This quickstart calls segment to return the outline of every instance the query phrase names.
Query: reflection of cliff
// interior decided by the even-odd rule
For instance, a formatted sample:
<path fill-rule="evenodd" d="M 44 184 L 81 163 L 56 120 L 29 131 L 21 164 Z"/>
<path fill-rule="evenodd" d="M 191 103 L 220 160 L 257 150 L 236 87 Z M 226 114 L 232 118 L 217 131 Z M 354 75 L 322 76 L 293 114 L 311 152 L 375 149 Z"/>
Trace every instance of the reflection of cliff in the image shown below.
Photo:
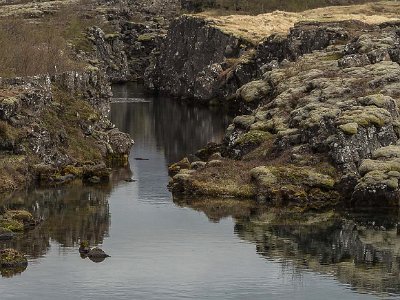
<path fill-rule="evenodd" d="M 69 247 L 76 246 L 79 240 L 88 240 L 92 246 L 102 243 L 104 238 L 108 233 L 110 222 L 110 217 L 108 203 L 108 197 L 114 184 L 120 180 L 132 176 L 129 168 L 126 169 L 116 170 L 112 179 L 108 184 L 92 186 L 84 185 L 80 182 L 73 183 L 68 185 L 50 189 L 35 189 L 14 196 L 6 200 L 0 202 L 1 207 L 9 209 L 22 208 L 30 211 L 37 217 L 41 217 L 45 220 L 38 227 L 19 236 L 10 241 L 0 241 L 0 248 L 14 248 L 34 258 L 45 255 L 50 245 L 50 239 L 59 242 L 62 246 Z"/>
<path fill-rule="evenodd" d="M 279 259 L 291 263 L 298 269 L 306 268 L 316 272 L 333 275 L 341 282 L 345 284 L 350 284 L 353 288 L 374 293 L 400 293 L 400 239 L 395 228 L 382 230 L 378 227 L 369 228 L 351 220 L 337 220 L 337 221 L 319 225 L 299 226 L 268 226 L 256 225 L 251 222 L 236 225 L 236 232 L 243 239 L 254 242 L 257 246 L 257 252 L 268 259 Z"/>
<path fill-rule="evenodd" d="M 227 200 L 174 200 L 179 206 L 187 206 L 204 213 L 215 222 L 229 214 L 235 219 L 235 233 L 242 239 L 256 244 L 257 252 L 268 260 L 280 261 L 283 267 L 292 266 L 301 279 L 302 271 L 307 269 L 323 274 L 332 275 L 343 284 L 349 284 L 353 288 L 362 292 L 381 294 L 393 293 L 400 294 L 400 236 L 397 228 L 398 216 L 387 214 L 378 216 L 376 212 L 372 215 L 365 214 L 340 216 L 332 214 L 330 218 L 312 225 L 299 225 L 297 217 L 288 213 L 288 218 L 281 220 L 275 224 L 297 224 L 295 225 L 269 225 L 260 222 L 261 215 L 265 215 L 265 207 L 257 207 L 245 202 L 230 200 L 225 204 Z M 313 215 L 309 220 L 324 219 L 319 215 Z"/>
<path fill-rule="evenodd" d="M 225 115 L 217 112 L 210 112 L 210 109 L 203 107 L 196 107 L 185 104 L 172 99 L 164 98 L 148 98 L 151 102 L 144 103 L 113 103 L 111 111 L 111 119 L 121 131 L 129 132 L 133 137 L 137 145 L 145 143 L 155 143 L 157 148 L 163 150 L 169 163 L 177 161 L 187 154 L 193 153 L 211 141 L 218 142 L 222 141 L 225 130 L 229 122 L 229 118 Z M 142 92 L 140 86 L 132 85 L 123 85 L 125 86 L 114 87 L 114 97 L 119 98 L 145 98 Z"/>

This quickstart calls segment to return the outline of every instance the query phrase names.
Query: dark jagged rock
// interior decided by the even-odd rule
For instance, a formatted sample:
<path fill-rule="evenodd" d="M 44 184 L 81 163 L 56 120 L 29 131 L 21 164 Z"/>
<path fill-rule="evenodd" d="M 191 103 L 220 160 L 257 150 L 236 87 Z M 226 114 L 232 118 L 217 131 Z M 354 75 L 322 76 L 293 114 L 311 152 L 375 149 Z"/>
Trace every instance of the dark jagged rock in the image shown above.
<path fill-rule="evenodd" d="M 248 47 L 249 43 L 244 40 L 231 35 L 227 34 L 216 28 L 203 19 L 190 16 L 182 16 L 172 23 L 167 36 L 163 42 L 156 62 L 147 71 L 147 84 L 152 88 L 164 93 L 183 98 L 193 98 L 201 100 L 210 100 L 216 96 L 218 88 L 220 75 L 223 71 L 221 64 L 226 57 L 237 58 L 242 54 L 244 49 Z"/>

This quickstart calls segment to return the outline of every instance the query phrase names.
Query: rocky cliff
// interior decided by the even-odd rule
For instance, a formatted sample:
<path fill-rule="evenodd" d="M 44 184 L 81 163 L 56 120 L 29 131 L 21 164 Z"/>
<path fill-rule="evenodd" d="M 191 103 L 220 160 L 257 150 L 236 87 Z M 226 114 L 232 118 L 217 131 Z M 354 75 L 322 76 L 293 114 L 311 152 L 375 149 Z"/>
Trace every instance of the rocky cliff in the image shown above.
<path fill-rule="evenodd" d="M 171 188 L 176 194 L 195 195 L 211 195 L 245 197 L 255 197 L 261 202 L 318 209 L 345 203 L 358 206 L 398 206 L 400 170 L 397 166 L 399 156 L 399 101 L 398 88 L 400 75 L 399 58 L 400 45 L 399 34 L 399 23 L 385 23 L 374 25 L 357 22 L 341 22 L 325 24 L 311 23 L 296 25 L 285 38 L 274 35 L 259 45 L 257 63 L 261 64 L 261 77 L 240 87 L 235 94 L 235 101 L 246 107 L 252 107 L 246 115 L 237 116 L 227 130 L 224 144 L 220 146 L 211 146 L 199 153 L 190 161 L 183 161 L 171 167 L 170 172 L 174 178 Z"/>
<path fill-rule="evenodd" d="M 126 163 L 126 158 L 132 145 L 132 141 L 128 135 L 120 132 L 108 121 L 107 116 L 110 92 L 109 85 L 106 77 L 100 73 L 96 72 L 79 73 L 72 72 L 51 77 L 47 76 L 24 78 L 0 79 L 0 165 L 2 169 L 0 191 L 19 188 L 37 180 L 46 183 L 58 184 L 77 178 L 94 181 L 108 178 L 108 172 L 105 162 L 111 162 Z"/>
<path fill-rule="evenodd" d="M 365 26 L 396 20 L 395 12 L 399 11 L 399 6 L 391 3 L 381 7 L 377 4 L 357 5 L 344 8 L 333 7 L 310 10 L 300 13 L 275 12 L 254 16 L 229 16 L 185 15 L 173 21 L 167 35 L 155 52 L 152 63 L 146 73 L 146 82 L 151 89 L 180 98 L 204 101 L 214 100 L 230 104 L 223 99 L 233 99 L 236 90 L 248 82 L 261 77 L 265 70 L 273 68 L 280 62 L 284 60 L 295 61 L 300 55 L 323 49 L 339 40 L 350 40 L 352 32 L 351 27 L 357 27 L 357 21 L 362 21 Z M 352 20 L 352 25 L 342 25 L 337 22 L 348 22 Z"/>

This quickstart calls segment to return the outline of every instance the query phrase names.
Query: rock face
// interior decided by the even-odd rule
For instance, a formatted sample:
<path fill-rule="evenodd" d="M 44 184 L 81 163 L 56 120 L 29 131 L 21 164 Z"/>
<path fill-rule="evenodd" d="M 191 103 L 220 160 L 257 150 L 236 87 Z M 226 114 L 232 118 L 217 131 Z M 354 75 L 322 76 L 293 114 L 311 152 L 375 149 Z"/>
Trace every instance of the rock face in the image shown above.
<path fill-rule="evenodd" d="M 175 18 L 180 12 L 180 1 L 176 0 L 160 1 L 161 0 L 149 1 L 142 0 L 134 1 L 114 0 L 116 1 L 98 1 L 99 6 L 90 12 L 95 18 L 100 14 L 104 20 L 104 24 L 88 28 L 84 37 L 80 39 L 75 48 L 78 57 L 88 63 L 94 68 L 104 71 L 112 82 L 123 82 L 131 80 L 142 80 L 146 69 L 150 65 L 151 54 L 158 44 L 161 38 L 165 33 L 171 19 Z"/>
<path fill-rule="evenodd" d="M 343 22 L 340 30 L 322 26 L 308 25 L 301 34 L 295 33 L 299 28 L 292 30 L 285 42 L 276 43 L 273 50 L 265 52 L 265 63 L 276 58 L 280 67 L 264 71 L 261 80 L 250 82 L 236 92 L 236 101 L 247 104 L 252 97 L 256 107 L 250 114 L 236 117 L 227 131 L 223 153 L 225 157 L 239 159 L 240 163 L 225 158 L 222 166 L 212 166 L 190 173 L 186 171 L 178 173 L 172 184 L 173 190 L 187 194 L 209 194 L 216 191 L 212 186 L 232 182 L 249 184 L 255 188 L 249 196 L 279 205 L 291 205 L 317 209 L 346 202 L 352 205 L 375 206 L 398 206 L 399 194 L 398 142 L 399 138 L 399 95 L 400 73 L 399 60 L 400 42 L 397 23 L 363 28 L 361 23 Z M 243 174 L 240 179 L 234 173 L 239 165 Z M 299 37 L 289 47 L 288 43 L 294 35 Z M 238 195 L 234 190 L 230 193 L 225 190 L 224 195 Z M 311 52 L 315 45 L 323 50 Z M 274 52 L 285 56 L 275 57 Z"/>
<path fill-rule="evenodd" d="M 182 16 L 173 22 L 162 45 L 155 63 L 147 70 L 147 83 L 150 87 L 162 92 L 178 97 L 187 98 L 193 98 L 201 100 L 209 100 L 215 97 L 217 94 L 220 76 L 224 69 L 221 65 L 225 58 L 237 59 L 250 44 L 246 41 L 231 35 L 223 33 L 220 29 L 214 27 L 204 19 L 191 16 Z"/>
<path fill-rule="evenodd" d="M 324 23 L 308 22 L 298 23 L 290 31 L 288 35 L 276 34 L 269 36 L 262 42 L 258 44 L 231 33 L 225 32 L 211 21 L 200 17 L 190 16 L 182 16 L 173 22 L 154 62 L 147 70 L 147 83 L 149 87 L 161 92 L 177 97 L 194 99 L 205 101 L 217 98 L 233 99 L 237 89 L 249 82 L 262 77 L 263 73 L 279 66 L 279 63 L 285 60 L 294 61 L 301 55 L 325 48 L 335 42 L 349 40 L 355 32 L 367 29 L 368 25 L 355 21 L 333 22 Z M 248 88 L 239 92 L 246 95 L 247 102 L 252 102 L 254 97 L 260 97 L 260 95 L 251 96 L 256 87 Z M 268 93 L 264 85 L 262 93 Z"/>
<path fill-rule="evenodd" d="M 126 161 L 132 142 L 129 136 L 118 131 L 108 120 L 106 115 L 109 108 L 109 102 L 110 89 L 107 78 L 99 72 L 91 71 L 87 73 L 73 72 L 57 75 L 52 78 L 47 76 L 7 79 L 0 80 L 0 166 L 9 172 L 0 173 L 1 183 L 0 190 L 21 187 L 36 178 L 44 182 L 62 183 L 78 177 L 84 177 L 92 169 L 91 165 L 98 165 L 96 176 L 103 178 L 108 171 L 104 163 L 107 159 Z"/>

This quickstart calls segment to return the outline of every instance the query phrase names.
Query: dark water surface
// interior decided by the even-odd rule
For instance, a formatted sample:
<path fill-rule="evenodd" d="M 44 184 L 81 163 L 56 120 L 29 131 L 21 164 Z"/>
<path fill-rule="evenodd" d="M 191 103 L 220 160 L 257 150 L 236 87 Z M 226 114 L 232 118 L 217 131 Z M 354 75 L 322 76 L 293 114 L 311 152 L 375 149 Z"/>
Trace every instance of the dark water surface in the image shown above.
<path fill-rule="evenodd" d="M 0 299 L 236 299 L 367 299 L 397 297 L 400 293 L 400 240 L 395 226 L 398 218 L 396 213 L 380 218 L 371 219 L 362 215 L 352 216 L 318 226 L 266 226 L 253 222 L 254 208 L 233 218 L 226 211 L 193 209 L 181 204 L 175 205 L 166 187 L 168 182 L 167 165 L 196 150 L 211 140 L 220 141 L 229 121 L 227 117 L 204 108 L 192 107 L 166 99 L 146 98 L 135 85 L 124 85 L 113 88 L 117 102 L 112 105 L 111 118 L 119 128 L 130 133 L 136 142 L 130 157 L 131 167 L 116 171 L 109 185 L 97 187 L 78 184 L 52 189 L 37 189 L 1 200 L 1 204 L 8 208 L 26 208 L 46 219 L 38 228 L 10 242 L 0 243 L 1 247 L 16 247 L 29 255 L 29 267 L 20 274 L 4 274 L 0 281 Z M 111 257 L 100 263 L 80 258 L 78 251 L 79 239 L 88 239 L 92 246 L 100 245 Z M 138 181 L 129 183 L 123 180 L 132 177 Z"/>

